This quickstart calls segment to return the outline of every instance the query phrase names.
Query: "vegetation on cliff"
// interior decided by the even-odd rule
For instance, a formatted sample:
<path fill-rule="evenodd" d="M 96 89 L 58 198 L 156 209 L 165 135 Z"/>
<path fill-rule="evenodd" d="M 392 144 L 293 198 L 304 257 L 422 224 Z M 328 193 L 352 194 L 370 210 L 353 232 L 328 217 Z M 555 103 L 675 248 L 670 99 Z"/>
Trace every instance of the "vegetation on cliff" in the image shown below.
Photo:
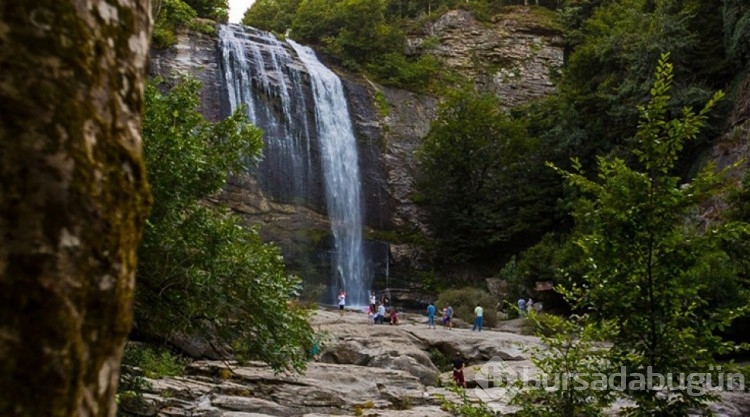
<path fill-rule="evenodd" d="M 615 370 L 624 367 L 630 374 L 651 372 L 661 375 L 675 375 L 675 381 L 669 380 L 670 394 L 667 398 L 657 391 L 629 387 L 622 393 L 638 405 L 628 415 L 685 415 L 694 410 L 706 411 L 707 402 L 716 398 L 716 394 L 705 391 L 696 393 L 692 382 L 678 386 L 676 374 L 708 374 L 717 367 L 716 356 L 732 352 L 732 344 L 722 341 L 717 331 L 726 327 L 747 308 L 748 293 L 736 271 L 737 261 L 727 249 L 735 240 L 746 240 L 750 233 L 750 225 L 741 221 L 707 225 L 694 213 L 703 204 L 721 192 L 725 171 L 717 172 L 714 164 L 708 163 L 691 179 L 685 180 L 674 174 L 674 166 L 682 149 L 697 137 L 709 114 L 724 94 L 716 93 L 697 113 L 687 106 L 678 114 L 671 113 L 670 96 L 674 81 L 672 65 L 665 54 L 659 62 L 648 104 L 638 106 L 639 120 L 629 163 L 619 157 L 598 157 L 596 174 L 592 180 L 575 160 L 573 171 L 557 170 L 573 188 L 581 192 L 575 202 L 573 240 L 581 248 L 584 260 L 583 279 L 575 289 L 578 310 L 587 313 L 612 346 L 607 352 L 607 363 Z"/>
<path fill-rule="evenodd" d="M 238 218 L 222 208 L 207 205 L 205 199 L 223 188 L 229 174 L 243 170 L 257 158 L 261 148 L 261 131 L 248 123 L 242 109 L 218 123 L 208 123 L 198 111 L 199 83 L 187 78 L 163 92 L 164 86 L 153 82 L 147 86 L 144 122 L 144 152 L 155 202 L 139 250 L 138 284 L 135 300 L 135 338 L 170 345 L 181 336 L 211 344 L 217 354 L 232 355 L 237 359 L 257 359 L 265 361 L 277 370 L 302 370 L 313 338 L 306 310 L 289 301 L 299 287 L 299 279 L 286 274 L 278 248 L 274 245 L 263 243 L 255 229 L 242 226 Z"/>
<path fill-rule="evenodd" d="M 583 169 L 591 171 L 600 156 L 612 155 L 631 162 L 638 121 L 637 105 L 647 100 L 653 78 L 650 70 L 663 52 L 669 52 L 676 69 L 668 109 L 668 114 L 678 114 L 683 107 L 698 108 L 711 97 L 713 90 L 727 88 L 732 99 L 735 85 L 747 75 L 748 60 L 739 39 L 750 42 L 749 22 L 750 8 L 737 1 L 729 1 L 719 8 L 697 1 L 662 1 L 623 0 L 611 2 L 566 1 L 559 8 L 567 44 L 566 61 L 555 94 L 509 111 L 509 123 L 526 127 L 521 145 L 513 149 L 512 161 L 499 164 L 482 175 L 484 183 L 493 183 L 480 199 L 465 198 L 466 189 L 455 187 L 455 181 L 445 181 L 446 172 L 431 168 L 433 160 L 440 160 L 443 167 L 453 167 L 456 178 L 466 178 L 482 165 L 482 159 L 467 158 L 476 153 L 471 137 L 477 136 L 477 127 L 487 126 L 479 109 L 469 110 L 459 102 L 446 101 L 422 148 L 423 176 L 417 184 L 419 201 L 427 210 L 440 252 L 437 257 L 447 266 L 463 259 L 474 265 L 490 264 L 481 274 L 497 273 L 498 266 L 510 260 L 502 274 L 511 281 L 514 295 L 531 291 L 538 280 L 569 281 L 571 277 L 556 272 L 576 261 L 576 249 L 565 242 L 573 224 L 567 214 L 576 192 L 566 192 L 561 179 L 551 179 L 539 161 L 550 161 L 561 167 L 570 168 L 570 157 L 576 155 Z M 732 107 L 732 100 L 725 100 L 708 117 L 703 130 L 680 150 L 671 173 L 684 179 L 693 176 L 701 154 L 712 145 L 724 128 Z M 499 149 L 518 135 L 487 130 L 485 140 L 489 145 L 481 149 Z M 444 152 L 452 141 L 439 138 L 447 126 L 455 126 L 450 137 L 466 149 L 454 145 L 452 152 Z M 485 234 L 474 233 L 471 239 L 457 228 L 477 224 Z M 513 235 L 511 225 L 524 225 L 529 233 Z M 443 226 L 446 207 L 450 207 L 450 223 Z M 489 118 L 500 109 L 480 110 Z M 515 167 L 524 168 L 506 176 Z"/>

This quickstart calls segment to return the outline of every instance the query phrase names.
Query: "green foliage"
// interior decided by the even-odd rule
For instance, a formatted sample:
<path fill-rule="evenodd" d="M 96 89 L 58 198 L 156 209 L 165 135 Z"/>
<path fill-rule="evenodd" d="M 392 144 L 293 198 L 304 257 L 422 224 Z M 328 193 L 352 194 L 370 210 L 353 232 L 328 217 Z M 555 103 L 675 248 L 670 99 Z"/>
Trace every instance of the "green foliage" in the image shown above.
<path fill-rule="evenodd" d="M 389 53 L 382 56 L 381 58 L 367 66 L 367 71 L 383 84 L 418 91 L 424 91 L 438 78 L 439 72 L 442 66 L 439 60 L 433 55 L 428 54 L 419 56 L 416 60 L 411 60 L 403 55 L 398 53 Z"/>
<path fill-rule="evenodd" d="M 151 389 L 151 384 L 147 379 L 158 379 L 166 377 L 182 375 L 186 367 L 190 363 L 189 359 L 172 353 L 164 347 L 154 346 L 138 343 L 128 343 L 125 347 L 122 359 L 117 398 L 121 410 L 146 410 L 148 406 L 143 394 Z M 117 413 L 121 414 L 130 415 L 125 413 Z"/>
<path fill-rule="evenodd" d="M 583 166 L 589 168 L 594 155 L 610 153 L 628 158 L 638 118 L 636 105 L 643 102 L 648 95 L 652 63 L 656 61 L 662 51 L 669 51 L 680 72 L 676 75 L 682 82 L 676 84 L 672 92 L 674 99 L 670 103 L 670 112 L 678 113 L 681 107 L 698 107 L 710 98 L 715 85 L 721 85 L 727 78 L 725 61 L 719 39 L 722 35 L 720 10 L 712 4 L 705 2 L 669 0 L 656 1 L 642 0 L 624 0 L 613 2 L 571 2 L 564 13 L 564 20 L 573 43 L 560 84 L 560 99 L 567 103 L 561 110 L 567 110 L 547 124 L 554 125 L 559 123 L 557 138 L 562 143 L 577 143 L 571 154 L 579 155 Z M 697 140 L 690 143 L 682 154 L 688 154 L 715 135 L 720 125 L 719 121 L 707 119 L 705 128 Z M 683 172 L 688 172 L 688 163 L 675 165 Z"/>
<path fill-rule="evenodd" d="M 226 23 L 228 20 L 229 8 L 229 4 L 228 0 L 182 0 L 188 5 L 194 10 L 195 10 L 198 17 L 210 19 L 220 23 Z"/>
<path fill-rule="evenodd" d="M 457 261 L 462 262 L 490 255 L 496 258 L 497 250 L 510 247 L 523 248 L 529 236 L 538 234 L 550 226 L 555 218 L 550 212 L 554 209 L 557 192 L 547 186 L 557 189 L 559 183 L 544 166 L 540 158 L 544 153 L 536 139 L 526 136 L 526 126 L 522 120 L 512 118 L 503 112 L 495 96 L 477 93 L 471 89 L 465 89 L 448 96 L 417 154 L 422 169 L 416 185 L 417 194 L 416 199 L 428 212 L 427 219 L 434 234 L 436 246 L 446 262 Z"/>
<path fill-rule="evenodd" d="M 750 63 L 750 6 L 746 1 L 740 0 L 725 0 L 722 7 L 724 24 L 724 44 L 727 52 L 727 56 L 738 69 L 747 68 L 748 63 Z"/>
<path fill-rule="evenodd" d="M 288 301 L 299 289 L 300 279 L 286 275 L 278 247 L 262 242 L 256 230 L 242 226 L 238 219 L 225 210 L 206 205 L 205 199 L 222 189 L 229 174 L 240 171 L 260 153 L 262 132 L 247 122 L 241 108 L 228 118 L 217 123 L 207 122 L 197 110 L 199 85 L 195 80 L 185 78 L 164 94 L 156 83 L 147 85 L 144 124 L 144 151 L 154 197 L 154 204 L 139 252 L 138 284 L 135 303 L 135 326 L 139 333 L 153 337 L 168 337 L 171 333 L 203 338 L 221 349 L 229 347 L 237 358 L 261 359 L 277 370 L 303 370 L 307 351 L 312 344 L 312 332 L 307 321 L 307 311 Z"/>
<path fill-rule="evenodd" d="M 518 394 L 512 398 L 512 404 L 521 407 L 517 417 L 572 417 L 585 416 L 589 417 L 604 416 L 603 410 L 614 400 L 613 392 L 606 382 L 601 383 L 600 376 L 612 374 L 606 350 L 599 344 L 604 337 L 609 335 L 610 331 L 603 332 L 589 323 L 586 316 L 573 316 L 568 319 L 553 315 L 539 316 L 531 312 L 527 319 L 537 328 L 536 335 L 540 337 L 541 344 L 529 349 L 529 358 L 538 370 L 541 383 L 530 387 L 523 386 L 525 381 L 514 381 Z"/>
<path fill-rule="evenodd" d="M 252 5 L 245 13 L 242 20 L 243 24 L 255 27 L 259 29 L 279 33 L 284 33 L 291 28 L 297 9 L 303 0 L 256 0 Z"/>
<path fill-rule="evenodd" d="M 385 95 L 382 91 L 378 90 L 374 93 L 374 98 L 379 115 L 384 118 L 388 116 L 390 112 L 389 105 L 387 99 Z"/>
<path fill-rule="evenodd" d="M 460 289 L 450 289 L 440 293 L 435 303 L 439 320 L 441 310 L 449 305 L 453 308 L 454 314 L 453 316 L 468 323 L 472 323 L 474 319 L 474 309 L 478 303 L 483 308 L 484 326 L 489 328 L 494 327 L 497 322 L 497 307 L 498 301 L 487 291 L 476 288 L 464 288 Z"/>
<path fill-rule="evenodd" d="M 351 69 L 358 69 L 361 65 L 376 62 L 385 54 L 400 51 L 404 42 L 404 36 L 397 27 L 386 23 L 384 13 L 386 4 L 385 0 L 305 0 L 300 3 L 292 23 L 292 35 L 297 39 L 310 43 L 322 45 L 325 52 L 338 57 L 345 66 Z"/>
<path fill-rule="evenodd" d="M 526 298 L 531 297 L 535 300 L 543 303 L 545 311 L 555 312 L 568 312 L 569 306 L 555 291 L 544 291 L 538 292 L 534 290 L 537 281 L 550 281 L 555 285 L 561 284 L 567 287 L 581 283 L 584 269 L 581 250 L 570 238 L 567 233 L 548 233 L 536 244 L 510 260 L 498 274 L 500 278 L 505 279 L 508 283 L 508 302 L 512 307 L 520 297 Z"/>
<path fill-rule="evenodd" d="M 472 401 L 466 393 L 466 390 L 454 384 L 447 385 L 448 390 L 457 394 L 460 400 L 459 405 L 453 402 L 448 400 L 443 396 L 440 397 L 441 405 L 441 409 L 451 413 L 456 416 L 467 417 L 495 417 L 497 414 L 493 411 L 482 401 Z"/>
<path fill-rule="evenodd" d="M 429 351 L 428 353 L 432 363 L 442 372 L 447 372 L 451 370 L 453 366 L 452 361 L 450 355 L 446 355 L 438 349 L 433 347 Z"/>
<path fill-rule="evenodd" d="M 716 354 L 730 352 L 731 344 L 722 341 L 716 333 L 743 311 L 746 294 L 708 306 L 713 286 L 734 285 L 733 261 L 724 249 L 724 242 L 747 238 L 748 224 L 733 222 L 721 225 L 701 224 L 691 211 L 720 191 L 721 177 L 710 163 L 687 183 L 672 174 L 679 153 L 688 141 L 695 139 L 709 112 L 723 95 L 718 93 L 697 113 L 685 107 L 680 119 L 668 119 L 670 92 L 673 81 L 672 66 L 664 54 L 658 64 L 649 103 L 638 107 L 640 118 L 633 154 L 641 171 L 631 168 L 620 158 L 599 158 L 596 179 L 592 180 L 583 174 L 578 163 L 573 172 L 558 170 L 570 184 L 585 195 L 576 202 L 574 214 L 576 222 L 575 241 L 582 248 L 587 264 L 584 286 L 580 293 L 599 328 L 614 328 L 610 360 L 615 367 L 625 366 L 629 373 L 650 371 L 664 375 L 684 373 L 708 372 Z M 692 409 L 704 410 L 715 395 L 707 392 L 689 396 L 686 386 L 673 385 L 669 398 L 660 395 L 658 390 L 626 389 L 625 394 L 639 406 L 628 410 L 628 415 L 640 416 L 657 414 L 667 416 L 685 415 Z"/>
<path fill-rule="evenodd" d="M 177 43 L 176 32 L 180 27 L 188 27 L 193 21 L 197 17 L 197 13 L 191 7 L 181 0 L 162 0 L 159 4 L 160 6 L 155 13 L 152 45 L 157 48 L 165 48 L 173 45 Z"/>
<path fill-rule="evenodd" d="M 157 379 L 165 377 L 181 375 L 191 360 L 174 354 L 165 348 L 153 347 L 143 344 L 127 344 L 122 359 L 123 366 L 130 368 L 130 369 L 137 368 L 136 372 L 150 379 Z"/>

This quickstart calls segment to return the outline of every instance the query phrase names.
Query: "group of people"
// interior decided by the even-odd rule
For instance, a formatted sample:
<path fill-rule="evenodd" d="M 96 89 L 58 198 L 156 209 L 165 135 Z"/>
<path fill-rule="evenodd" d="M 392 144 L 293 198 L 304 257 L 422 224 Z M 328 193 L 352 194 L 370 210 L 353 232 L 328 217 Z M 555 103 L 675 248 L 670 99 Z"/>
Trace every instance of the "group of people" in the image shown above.
<path fill-rule="evenodd" d="M 452 331 L 454 310 L 450 305 L 448 305 L 442 309 L 441 324 L 445 327 Z M 472 331 L 481 331 L 483 326 L 483 309 L 478 303 L 474 310 L 474 321 Z M 432 301 L 427 307 L 428 321 L 428 328 L 436 328 L 435 322 L 437 309 Z"/>
<path fill-rule="evenodd" d="M 529 298 L 528 301 L 521 297 L 517 301 L 518 308 L 522 317 L 532 311 L 537 312 L 541 310 L 542 304 L 538 302 L 534 302 L 533 298 Z"/>
<path fill-rule="evenodd" d="M 374 292 L 371 292 L 367 312 L 369 324 L 384 324 L 386 320 L 392 325 L 398 325 L 398 315 L 395 308 L 386 309 L 386 305 L 388 301 L 387 297 L 384 295 L 379 302 Z"/>
<path fill-rule="evenodd" d="M 452 320 L 454 312 L 452 306 L 448 305 L 442 309 L 442 313 L 441 322 L 444 328 L 452 329 Z M 431 302 L 427 307 L 428 319 L 428 328 L 436 328 L 435 320 L 436 316 L 436 309 L 435 304 Z"/>

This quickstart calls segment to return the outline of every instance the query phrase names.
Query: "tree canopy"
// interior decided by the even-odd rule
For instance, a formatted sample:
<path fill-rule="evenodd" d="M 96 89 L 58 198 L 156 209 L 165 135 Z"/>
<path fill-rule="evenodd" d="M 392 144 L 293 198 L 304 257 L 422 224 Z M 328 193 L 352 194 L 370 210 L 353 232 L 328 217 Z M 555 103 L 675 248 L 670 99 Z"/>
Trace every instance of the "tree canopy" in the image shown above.
<path fill-rule="evenodd" d="M 489 255 L 505 246 L 526 244 L 528 236 L 537 234 L 550 226 L 557 193 L 545 188 L 545 184 L 557 185 L 550 171 L 543 167 L 543 152 L 535 138 L 528 136 L 524 120 L 514 118 L 504 112 L 495 96 L 477 93 L 470 87 L 451 95 L 446 99 L 422 144 L 418 156 L 421 167 L 421 173 L 417 184 L 418 200 L 429 212 L 428 220 L 441 255 L 449 261 L 468 261 Z"/>
<path fill-rule="evenodd" d="M 607 339 L 612 342 L 608 357 L 613 370 L 623 366 L 629 374 L 657 374 L 667 377 L 669 396 L 660 395 L 658 389 L 645 389 L 629 384 L 623 393 L 637 404 L 627 415 L 685 415 L 695 409 L 704 410 L 715 395 L 702 385 L 678 384 L 679 374 L 710 373 L 717 354 L 731 352 L 731 343 L 723 342 L 717 330 L 724 328 L 747 307 L 747 290 L 740 285 L 735 259 L 727 249 L 727 242 L 748 237 L 750 225 L 740 221 L 707 224 L 693 211 L 722 190 L 723 175 L 710 162 L 691 180 L 685 181 L 673 173 L 680 152 L 687 142 L 695 140 L 710 111 L 723 96 L 721 92 L 715 94 L 699 112 L 685 106 L 680 117 L 669 118 L 669 104 L 674 74 L 666 53 L 660 59 L 648 104 L 638 106 L 639 120 L 631 165 L 621 158 L 598 157 L 596 177 L 591 178 L 582 171 L 580 163 L 575 162 L 573 171 L 558 170 L 570 185 L 582 192 L 574 207 L 575 226 L 573 240 L 582 249 L 583 283 L 573 292 L 581 297 L 580 308 L 591 316 L 602 330 L 608 329 Z M 729 287 L 738 293 L 732 295 L 725 292 Z"/>
<path fill-rule="evenodd" d="M 230 174 L 242 171 L 258 157 L 261 147 L 261 131 L 248 123 L 242 109 L 218 123 L 208 123 L 198 111 L 198 81 L 184 78 L 165 92 L 164 85 L 153 83 L 147 86 L 144 123 L 145 157 L 154 196 L 154 205 L 139 252 L 138 284 L 135 303 L 135 336 L 168 344 L 178 335 L 200 338 L 213 344 L 218 352 L 228 352 L 237 357 L 263 360 L 278 370 L 300 370 L 304 368 L 308 349 L 312 344 L 312 332 L 307 320 L 307 312 L 292 301 L 300 284 L 299 278 L 286 274 L 278 247 L 262 242 L 256 230 L 242 225 L 237 217 L 225 210 L 208 204 L 206 198 L 220 191 Z"/>

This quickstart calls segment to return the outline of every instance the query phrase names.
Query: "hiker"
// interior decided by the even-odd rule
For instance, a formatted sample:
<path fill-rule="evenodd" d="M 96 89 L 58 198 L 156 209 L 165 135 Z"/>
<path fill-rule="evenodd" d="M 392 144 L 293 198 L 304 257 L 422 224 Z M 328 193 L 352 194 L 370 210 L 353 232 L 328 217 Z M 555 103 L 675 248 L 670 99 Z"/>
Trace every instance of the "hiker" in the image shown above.
<path fill-rule="evenodd" d="M 449 330 L 452 330 L 452 320 L 454 312 L 452 308 L 449 304 L 446 309 L 446 323 Z"/>
<path fill-rule="evenodd" d="M 427 308 L 428 316 L 428 328 L 436 329 L 435 328 L 435 318 L 436 308 L 435 306 L 431 301 Z"/>
<path fill-rule="evenodd" d="M 483 309 L 478 302 L 474 310 L 475 315 L 474 324 L 472 330 L 473 331 L 477 330 L 480 332 L 482 331 L 483 323 Z"/>
<path fill-rule="evenodd" d="M 517 302 L 519 311 L 521 316 L 524 316 L 526 312 L 526 302 L 524 298 L 522 297 L 520 297 Z"/>

